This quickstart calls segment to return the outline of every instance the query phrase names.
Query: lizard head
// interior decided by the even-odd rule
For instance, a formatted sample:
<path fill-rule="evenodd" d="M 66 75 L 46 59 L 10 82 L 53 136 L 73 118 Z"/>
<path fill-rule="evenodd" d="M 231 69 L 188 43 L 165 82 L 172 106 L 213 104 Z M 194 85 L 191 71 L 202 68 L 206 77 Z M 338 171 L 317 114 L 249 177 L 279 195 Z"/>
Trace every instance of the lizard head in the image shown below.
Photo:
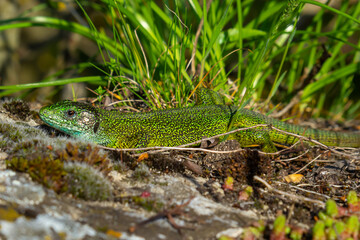
<path fill-rule="evenodd" d="M 94 137 L 98 129 L 99 125 L 99 109 L 87 104 L 65 100 L 52 105 L 46 106 L 40 109 L 39 114 L 40 118 L 48 125 L 56 129 L 66 133 L 72 136 L 90 140 Z"/>

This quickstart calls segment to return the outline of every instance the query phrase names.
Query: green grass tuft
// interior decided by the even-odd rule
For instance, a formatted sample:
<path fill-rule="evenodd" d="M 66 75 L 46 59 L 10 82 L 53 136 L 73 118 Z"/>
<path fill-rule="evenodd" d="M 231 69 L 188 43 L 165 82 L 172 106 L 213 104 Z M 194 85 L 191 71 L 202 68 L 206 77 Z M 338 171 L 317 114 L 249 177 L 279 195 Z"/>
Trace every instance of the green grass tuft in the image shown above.
<path fill-rule="evenodd" d="M 98 3 L 80 2 L 75 9 L 79 22 L 63 19 L 57 4 L 41 5 L 41 11 L 52 10 L 53 17 L 43 16 L 37 8 L 33 9 L 31 17 L 26 13 L 20 17 L 0 20 L 0 31 L 17 28 L 48 27 L 77 34 L 94 42 L 98 51 L 91 58 L 67 67 L 37 83 L 0 86 L 2 96 L 27 89 L 48 86 L 55 86 L 78 82 L 88 82 L 96 92 L 98 101 L 111 94 L 104 87 L 112 91 L 111 96 L 120 101 L 120 105 L 133 105 L 135 103 L 121 100 L 135 99 L 142 100 L 152 109 L 187 105 L 193 91 L 202 85 L 223 93 L 236 104 L 241 105 L 249 100 L 264 101 L 264 107 L 271 101 L 285 105 L 295 97 L 299 99 L 292 114 L 310 113 L 315 116 L 324 116 L 339 120 L 346 118 L 355 118 L 360 116 L 360 96 L 358 91 L 360 38 L 359 28 L 360 4 L 342 0 L 337 8 L 311 0 L 265 1 L 260 5 L 255 0 L 245 1 L 234 0 L 216 1 L 203 1 L 193 0 L 186 2 L 124 1 L 104 0 Z M 307 9 L 314 6 L 321 7 L 311 16 Z M 98 73 L 93 75 L 79 74 L 91 69 Z M 79 71 L 71 77 L 67 76 L 75 69 Z"/>

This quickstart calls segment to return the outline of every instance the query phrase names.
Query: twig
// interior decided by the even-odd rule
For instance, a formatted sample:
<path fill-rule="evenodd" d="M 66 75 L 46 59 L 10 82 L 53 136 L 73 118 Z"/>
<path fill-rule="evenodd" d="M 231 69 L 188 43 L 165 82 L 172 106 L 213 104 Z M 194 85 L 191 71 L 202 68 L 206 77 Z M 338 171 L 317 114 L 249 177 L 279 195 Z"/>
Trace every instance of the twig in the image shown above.
<path fill-rule="evenodd" d="M 130 233 L 134 233 L 137 229 L 151 222 L 155 221 L 159 219 L 166 218 L 173 227 L 178 230 L 181 235 L 180 229 L 189 229 L 193 230 L 195 228 L 190 227 L 186 227 L 177 225 L 174 220 L 173 217 L 175 216 L 184 215 L 184 213 L 183 208 L 190 204 L 191 201 L 193 200 L 194 196 L 193 197 L 189 197 L 191 198 L 183 204 L 177 205 L 171 209 L 165 210 L 141 222 L 136 224 L 136 225 L 129 228 L 128 230 Z"/>
<path fill-rule="evenodd" d="M 297 174 L 306 169 L 307 167 L 308 166 L 318 159 L 322 154 L 319 154 L 318 156 L 313 159 L 303 167 L 294 173 L 292 174 Z"/>
<path fill-rule="evenodd" d="M 326 199 L 329 199 L 332 198 L 324 194 L 321 194 L 317 192 L 301 188 L 297 186 L 291 185 L 290 184 L 290 188 L 294 188 L 300 191 L 306 192 L 311 194 L 320 196 Z"/>
<path fill-rule="evenodd" d="M 134 99 L 130 99 L 132 100 L 121 100 L 113 102 L 107 105 L 108 107 L 111 106 L 115 105 L 119 103 L 130 102 L 144 102 L 144 100 Z M 134 109 L 138 112 L 140 111 L 138 109 Z"/>
<path fill-rule="evenodd" d="M 290 221 L 292 216 L 294 213 L 294 207 L 295 207 L 294 203 L 292 204 L 291 205 L 291 206 L 288 212 L 288 214 L 286 220 L 286 224 L 289 224 Z"/>
<path fill-rule="evenodd" d="M 264 180 L 261 178 L 257 176 L 254 176 L 254 180 L 255 180 L 265 185 L 270 192 L 273 192 L 284 196 L 297 202 L 308 202 L 316 204 L 323 208 L 325 207 L 325 203 L 321 201 L 317 200 L 316 200 L 302 196 L 297 195 L 282 191 L 277 189 L 273 187 Z"/>
<path fill-rule="evenodd" d="M 274 181 L 274 183 L 281 185 L 286 185 L 297 190 L 301 191 L 315 195 L 317 195 L 326 199 L 330 199 L 331 197 L 327 195 L 323 194 L 313 191 L 302 188 L 301 186 L 314 187 L 318 185 L 307 184 L 291 185 L 288 184 L 280 181 Z"/>
<path fill-rule="evenodd" d="M 304 91 L 299 91 L 291 100 L 288 105 L 287 105 L 280 111 L 279 112 L 270 114 L 269 116 L 274 118 L 278 118 L 282 116 L 286 113 L 296 104 L 300 101 L 300 98 L 303 92 Z"/>
<path fill-rule="evenodd" d="M 307 154 L 310 150 L 305 150 L 307 151 L 298 156 L 291 158 L 279 160 L 274 160 L 277 162 L 287 162 L 295 160 L 302 157 L 303 156 Z"/>
<path fill-rule="evenodd" d="M 322 185 L 318 184 L 298 184 L 298 187 L 319 187 Z M 343 188 L 346 186 L 344 185 L 338 185 L 332 184 L 331 187 L 334 188 Z"/>
<path fill-rule="evenodd" d="M 174 14 L 179 21 L 183 26 L 184 27 L 188 30 L 187 31 L 188 33 L 189 29 L 182 21 L 178 15 L 165 4 L 166 7 L 170 12 Z"/>

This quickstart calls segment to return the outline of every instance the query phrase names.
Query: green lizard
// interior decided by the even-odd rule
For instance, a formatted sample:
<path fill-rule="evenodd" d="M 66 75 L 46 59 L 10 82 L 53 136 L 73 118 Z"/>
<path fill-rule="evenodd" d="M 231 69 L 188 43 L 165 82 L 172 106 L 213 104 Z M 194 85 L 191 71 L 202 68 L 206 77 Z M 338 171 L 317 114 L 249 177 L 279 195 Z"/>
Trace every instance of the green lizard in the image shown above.
<path fill-rule="evenodd" d="M 197 92 L 197 105 L 185 108 L 179 108 L 138 113 L 122 113 L 116 110 L 108 110 L 97 108 L 87 104 L 66 100 L 41 108 L 39 113 L 40 117 L 46 124 L 72 136 L 90 141 L 110 148 L 138 148 L 160 146 L 177 146 L 193 142 L 227 132 L 234 129 L 253 126 L 259 124 L 268 124 L 285 131 L 309 137 L 329 146 L 360 147 L 360 135 L 352 133 L 342 133 L 313 129 L 307 129 L 303 127 L 282 122 L 249 110 L 225 105 L 224 100 L 216 93 L 210 90 L 203 89 Z M 227 139 L 236 139 L 243 147 L 256 145 L 266 152 L 276 152 L 275 144 L 290 145 L 296 142 L 297 138 L 266 127 L 259 128 L 236 132 L 228 136 Z"/>

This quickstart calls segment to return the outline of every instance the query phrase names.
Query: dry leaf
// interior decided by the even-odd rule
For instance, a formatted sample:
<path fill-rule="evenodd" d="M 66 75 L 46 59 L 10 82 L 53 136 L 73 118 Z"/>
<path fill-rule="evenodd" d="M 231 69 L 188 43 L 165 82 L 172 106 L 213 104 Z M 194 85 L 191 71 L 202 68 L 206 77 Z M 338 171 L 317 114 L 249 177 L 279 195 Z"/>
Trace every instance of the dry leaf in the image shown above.
<path fill-rule="evenodd" d="M 287 181 L 285 182 L 291 183 L 289 182 L 294 183 L 299 183 L 302 179 L 305 176 L 301 174 L 291 174 L 286 176 L 283 178 Z"/>

